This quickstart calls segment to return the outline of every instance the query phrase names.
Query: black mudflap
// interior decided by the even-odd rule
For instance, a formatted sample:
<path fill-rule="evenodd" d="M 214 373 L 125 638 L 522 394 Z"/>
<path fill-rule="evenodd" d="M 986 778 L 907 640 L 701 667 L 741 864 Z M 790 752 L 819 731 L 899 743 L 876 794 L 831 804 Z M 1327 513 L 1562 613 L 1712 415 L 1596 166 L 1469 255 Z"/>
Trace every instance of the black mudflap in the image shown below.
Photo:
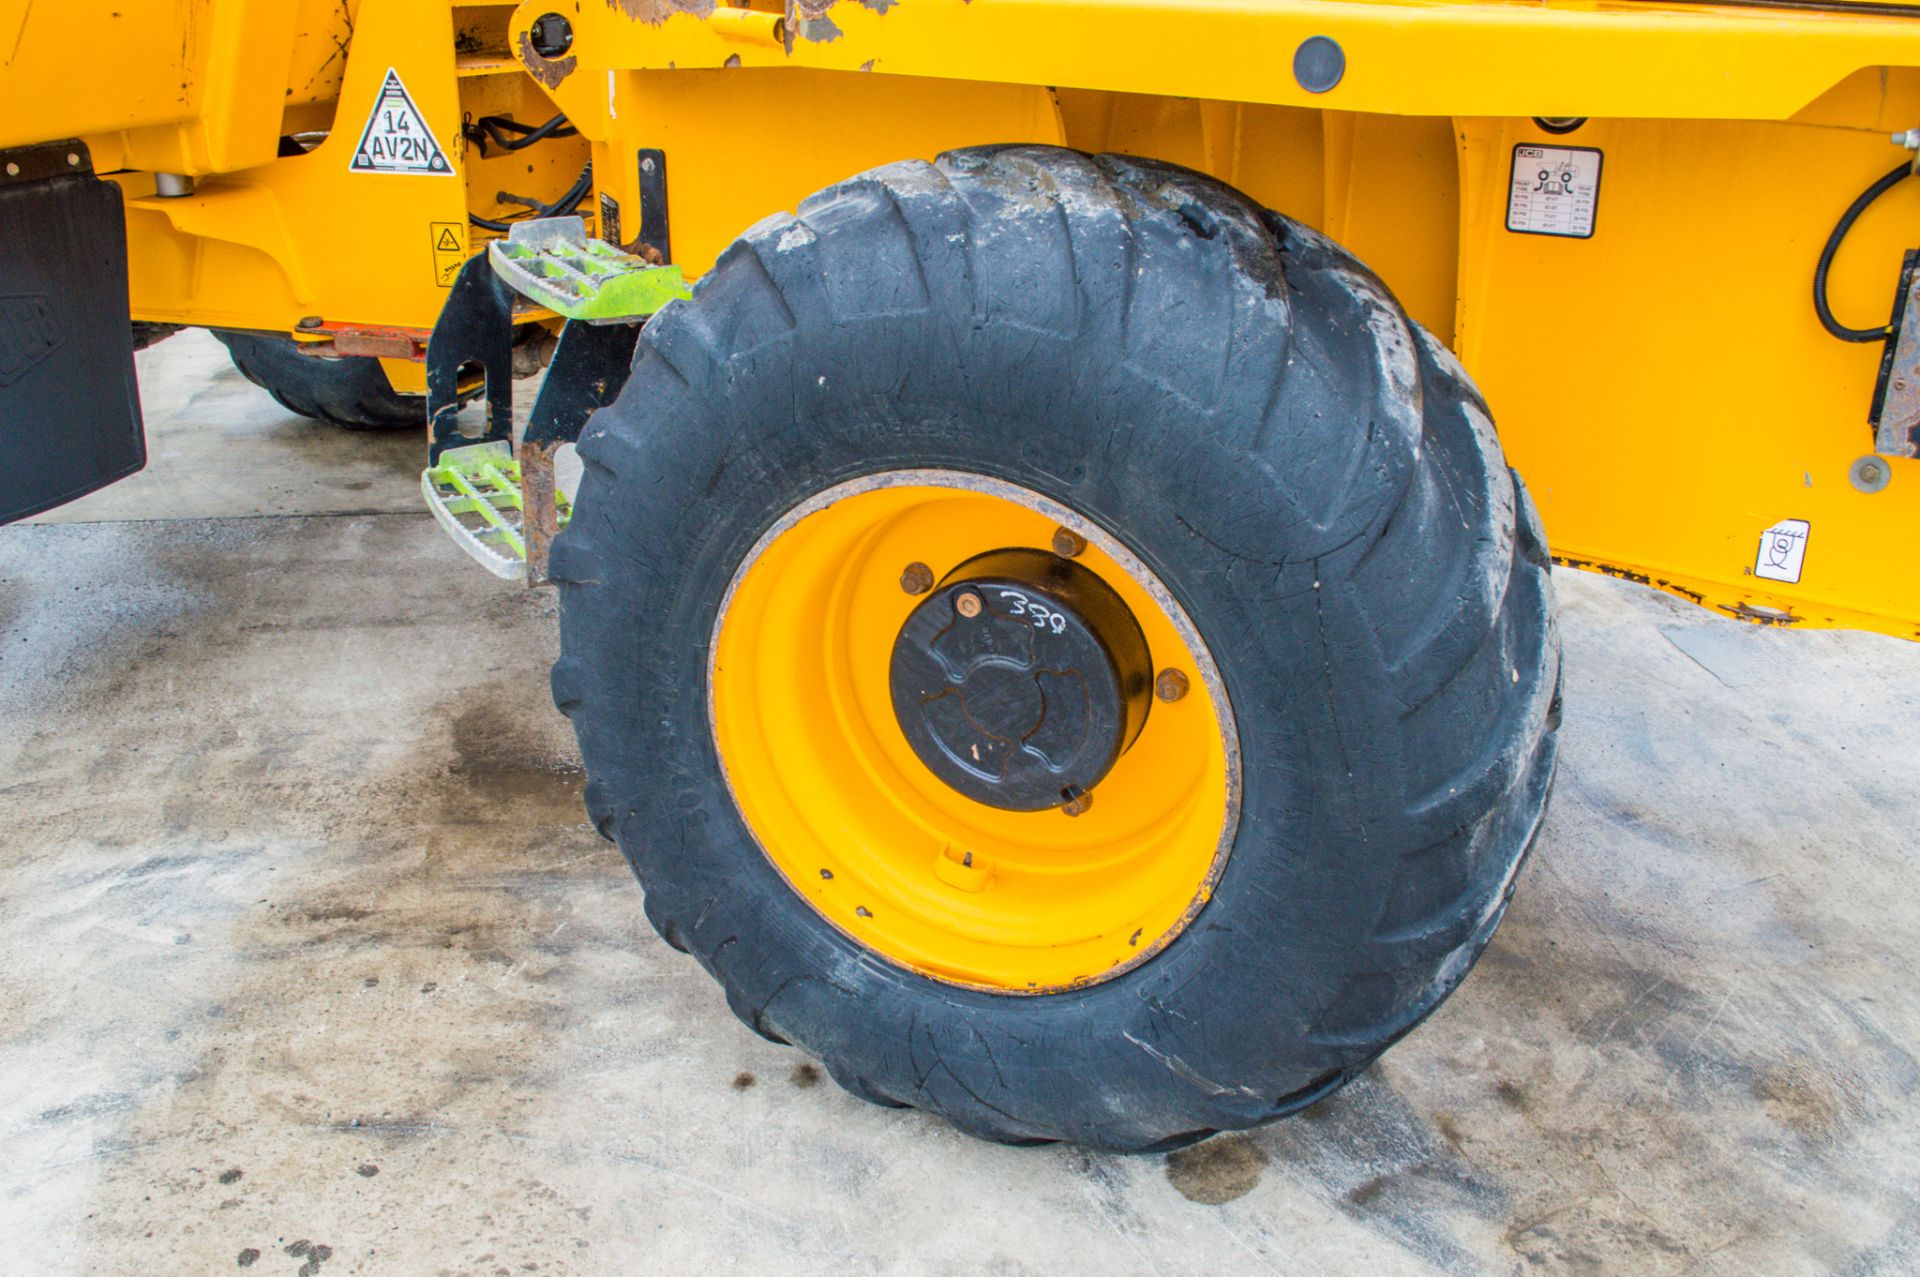
<path fill-rule="evenodd" d="M 124 209 L 118 186 L 93 176 L 85 148 L 74 142 L 0 152 L 0 524 L 55 507 L 142 469 L 146 455 L 132 351 Z"/>

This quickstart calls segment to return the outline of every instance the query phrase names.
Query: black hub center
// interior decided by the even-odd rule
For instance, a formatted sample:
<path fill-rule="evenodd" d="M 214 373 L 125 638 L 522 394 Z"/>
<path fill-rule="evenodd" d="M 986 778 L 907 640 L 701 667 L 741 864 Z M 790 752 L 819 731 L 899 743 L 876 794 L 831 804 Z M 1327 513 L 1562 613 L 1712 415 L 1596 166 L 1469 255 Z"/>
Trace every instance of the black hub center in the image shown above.
<path fill-rule="evenodd" d="M 1048 552 L 1007 548 L 979 555 L 955 568 L 910 614 L 894 644 L 890 672 L 892 702 L 900 725 L 919 758 L 946 783 L 972 799 L 1005 810 L 1034 811 L 1059 806 L 1100 781 L 1142 729 L 1151 703 L 1152 661 L 1141 628 L 1116 592 L 1088 568 Z"/>

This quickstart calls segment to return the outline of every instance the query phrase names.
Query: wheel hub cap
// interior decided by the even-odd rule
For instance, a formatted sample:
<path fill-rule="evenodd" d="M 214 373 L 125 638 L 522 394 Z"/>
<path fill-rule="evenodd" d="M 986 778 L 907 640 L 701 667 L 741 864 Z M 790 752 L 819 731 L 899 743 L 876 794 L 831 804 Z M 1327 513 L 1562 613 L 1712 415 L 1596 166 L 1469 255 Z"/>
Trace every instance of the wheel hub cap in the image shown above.
<path fill-rule="evenodd" d="M 1035 549 L 1004 549 L 981 554 L 955 567 L 910 614 L 894 642 L 890 671 L 891 698 L 900 727 L 920 760 L 947 785 L 978 802 L 1009 811 L 1034 811 L 1060 806 L 1091 790 L 1108 772 L 1144 726 L 1151 702 L 1152 662 L 1141 628 L 1118 594 L 1094 573 L 1060 556 Z"/>

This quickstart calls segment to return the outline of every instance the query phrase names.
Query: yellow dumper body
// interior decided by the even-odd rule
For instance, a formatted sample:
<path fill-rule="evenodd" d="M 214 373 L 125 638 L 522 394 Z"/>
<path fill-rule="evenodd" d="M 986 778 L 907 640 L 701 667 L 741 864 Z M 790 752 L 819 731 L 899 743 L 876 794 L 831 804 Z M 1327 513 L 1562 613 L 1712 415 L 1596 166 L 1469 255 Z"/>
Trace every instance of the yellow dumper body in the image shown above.
<path fill-rule="evenodd" d="M 0 150 L 65 141 L 124 193 L 131 319 L 289 334 L 383 360 L 396 390 L 421 388 L 420 349 L 463 262 L 498 233 L 484 228 L 555 197 L 592 161 L 593 191 L 578 207 L 603 239 L 670 245 L 671 260 L 697 278 L 740 231 L 824 185 L 876 165 L 982 143 L 1041 142 L 1167 159 L 1214 175 L 1342 243 L 1378 272 L 1415 318 L 1451 345 L 1487 395 L 1509 460 L 1531 486 L 1558 562 L 1640 580 L 1743 619 L 1799 627 L 1857 627 L 1920 638 L 1920 465 L 1893 430 L 1868 424 L 1877 390 L 1896 416 L 1912 370 L 1883 365 L 1883 344 L 1835 341 L 1817 320 L 1810 290 L 1823 243 L 1856 194 L 1912 154 L 1893 139 L 1920 124 L 1920 6 L 1863 3 L 1741 4 L 1327 0 L 853 0 L 716 6 L 711 0 L 446 5 L 416 0 L 70 0 L 0 0 Z M 1828 280 L 1833 312 L 1853 326 L 1887 326 L 1905 251 L 1920 242 L 1920 181 L 1876 200 L 1847 235 Z M 578 132 L 520 150 L 482 149 L 473 121 L 494 116 L 536 125 L 561 112 Z"/>

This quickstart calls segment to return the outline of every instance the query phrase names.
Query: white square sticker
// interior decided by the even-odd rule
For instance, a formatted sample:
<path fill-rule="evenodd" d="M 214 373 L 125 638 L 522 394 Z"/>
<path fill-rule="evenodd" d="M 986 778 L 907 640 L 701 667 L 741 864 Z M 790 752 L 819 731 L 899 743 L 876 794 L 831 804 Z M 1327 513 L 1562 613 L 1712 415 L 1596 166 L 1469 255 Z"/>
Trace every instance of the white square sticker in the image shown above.
<path fill-rule="evenodd" d="M 1762 534 L 1753 572 L 1756 576 L 1789 583 L 1798 583 L 1801 578 L 1810 532 L 1810 524 L 1805 520 L 1787 519 L 1778 522 Z"/>
<path fill-rule="evenodd" d="M 1589 239 L 1594 231 L 1603 155 L 1599 149 L 1522 145 L 1514 147 L 1506 228 L 1512 232 Z"/>

